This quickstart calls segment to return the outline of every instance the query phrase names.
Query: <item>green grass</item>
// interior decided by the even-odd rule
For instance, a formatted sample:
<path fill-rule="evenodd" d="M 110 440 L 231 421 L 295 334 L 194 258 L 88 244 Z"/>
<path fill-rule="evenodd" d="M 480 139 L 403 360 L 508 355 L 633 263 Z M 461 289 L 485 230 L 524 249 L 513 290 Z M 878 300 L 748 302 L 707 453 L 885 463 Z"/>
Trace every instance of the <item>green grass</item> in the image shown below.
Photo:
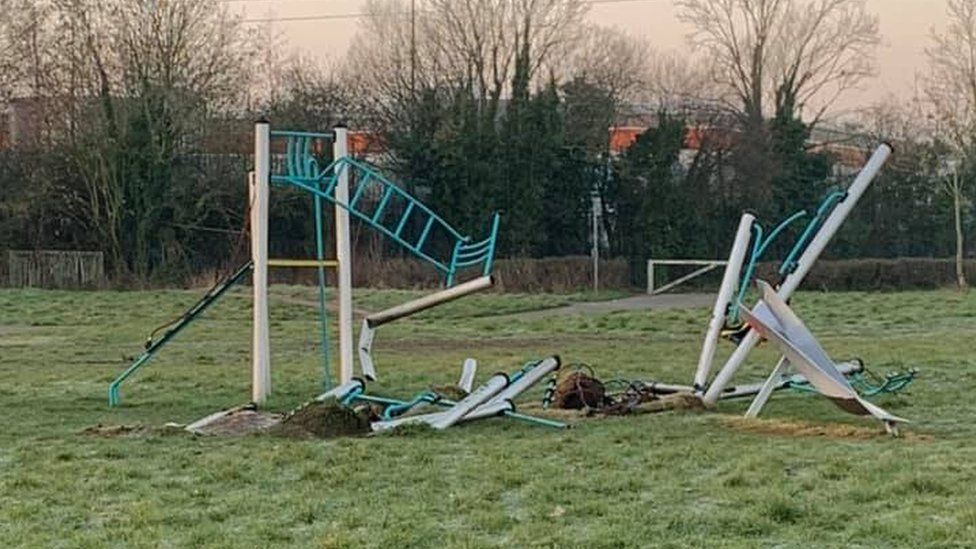
<path fill-rule="evenodd" d="M 106 408 L 106 385 L 140 349 L 147 330 L 190 305 L 198 292 L 84 292 L 0 291 L 0 546 L 98 546 L 547 547 L 888 547 L 973 546 L 976 542 L 976 387 L 971 336 L 976 333 L 976 296 L 950 292 L 799 294 L 793 304 L 836 359 L 860 356 L 878 373 L 917 365 L 923 372 L 909 395 L 887 396 L 877 402 L 912 421 L 905 439 L 773 435 L 729 426 L 729 416 L 742 413 L 747 402 L 723 403 L 716 413 L 683 412 L 585 421 L 570 431 L 555 431 L 498 419 L 478 422 L 440 433 L 418 430 L 407 435 L 305 442 L 260 436 L 237 439 L 199 438 L 156 431 L 143 437 L 98 438 L 81 432 L 97 423 L 160 426 L 170 421 L 184 423 L 249 398 L 249 300 L 238 288 L 123 386 L 121 408 Z M 380 330 L 375 346 L 382 383 L 374 392 L 403 396 L 455 380 L 463 358 L 477 356 L 482 379 L 495 370 L 512 371 L 527 360 L 558 352 L 566 362 L 589 362 L 601 377 L 627 376 L 687 383 L 692 375 L 708 310 L 614 313 L 596 316 L 520 317 L 516 312 L 557 306 L 592 296 L 484 295 L 462 300 Z M 317 392 L 321 380 L 314 303 L 314 289 L 276 286 L 271 302 L 274 375 L 273 409 L 288 410 Z M 767 408 L 765 421 L 880 427 L 866 419 L 846 415 L 822 398 L 778 393 Z M 372 291 L 357 296 L 357 308 L 372 310 L 410 298 L 416 293 Z M 758 380 L 777 357 L 765 346 L 756 351 L 738 381 Z"/>

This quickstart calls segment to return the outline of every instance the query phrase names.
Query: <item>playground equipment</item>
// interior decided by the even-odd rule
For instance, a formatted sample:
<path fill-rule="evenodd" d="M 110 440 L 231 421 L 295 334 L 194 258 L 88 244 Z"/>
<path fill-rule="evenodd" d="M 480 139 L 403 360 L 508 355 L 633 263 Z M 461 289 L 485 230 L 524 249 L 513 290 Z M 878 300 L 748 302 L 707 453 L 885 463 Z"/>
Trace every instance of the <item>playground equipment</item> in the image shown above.
<path fill-rule="evenodd" d="M 878 147 L 846 192 L 830 200 L 817 212 L 824 215 L 822 220 L 815 219 L 801 235 L 800 240 L 788 256 L 781 273 L 783 277 L 777 291 L 780 298 L 786 301 L 799 286 L 829 242 L 848 216 L 892 153 L 891 145 L 884 143 Z M 703 399 L 706 404 L 715 404 L 736 372 L 759 341 L 760 335 L 756 330 L 748 330 L 725 364 L 707 387 L 699 386 L 704 393 Z M 700 361 L 696 379 L 705 378 L 710 368 L 711 357 L 705 356 L 706 360 Z M 727 307 L 730 312 L 735 311 L 742 299 L 737 299 L 735 303 L 716 303 L 716 308 Z M 709 340 L 718 337 L 711 327 L 706 335 L 705 345 L 709 345 Z M 733 248 L 733 252 L 744 238 L 740 231 L 737 235 L 737 241 Z M 755 263 L 755 256 L 747 269 L 749 275 Z M 724 287 L 720 297 L 732 294 Z M 762 243 L 755 245 L 754 250 L 762 252 Z M 734 282 L 737 277 L 725 277 Z M 731 260 L 727 270 L 733 267 Z M 740 225 L 741 230 L 744 220 Z"/>
<path fill-rule="evenodd" d="M 271 389 L 271 363 L 268 309 L 268 269 L 274 267 L 310 267 L 318 269 L 320 326 L 326 389 L 331 385 L 326 297 L 325 268 L 337 270 L 339 353 L 339 384 L 346 384 L 353 378 L 352 255 L 349 219 L 353 217 L 389 238 L 443 274 L 448 290 L 432 296 L 430 301 L 398 318 L 448 301 L 489 286 L 500 219 L 497 213 L 493 215 L 486 238 L 476 240 L 462 234 L 417 199 L 368 165 L 349 156 L 348 129 L 339 125 L 330 133 L 294 131 L 272 131 L 269 122 L 262 120 L 255 124 L 254 171 L 249 175 L 251 259 L 216 285 L 188 311 L 164 327 L 169 327 L 158 340 L 150 339 L 145 352 L 112 382 L 109 388 L 109 405 L 119 404 L 121 384 L 150 360 L 158 351 L 244 277 L 248 272 L 252 272 L 252 402 L 263 405 Z M 302 190 L 313 198 L 315 217 L 316 259 L 275 259 L 268 256 L 270 188 L 272 184 Z M 326 242 L 323 214 L 324 201 L 334 204 L 336 258 L 325 258 Z M 456 290 L 453 286 L 462 270 L 480 268 L 482 282 Z M 331 161 L 327 161 L 329 143 L 331 147 Z"/>
<path fill-rule="evenodd" d="M 898 391 L 912 381 L 916 371 L 890 376 L 878 387 L 868 384 L 860 377 L 864 367 L 860 363 L 834 364 L 786 303 L 831 239 L 846 219 L 892 152 L 890 145 L 882 144 L 877 149 L 846 192 L 832 192 L 825 198 L 798 238 L 779 268 L 781 280 L 776 291 L 766 282 L 756 281 L 764 294 L 758 305 L 750 311 L 743 304 L 745 294 L 755 274 L 756 265 L 771 242 L 789 225 L 806 215 L 803 211 L 794 214 L 775 227 L 767 236 L 752 214 L 744 212 L 738 226 L 703 343 L 692 387 L 654 383 L 650 390 L 662 394 L 690 390 L 701 396 L 705 403 L 711 405 L 722 399 L 756 395 L 745 416 L 757 417 L 774 390 L 790 388 L 821 393 L 833 400 L 844 409 L 859 414 L 869 414 L 883 421 L 888 432 L 897 433 L 896 424 L 905 420 L 892 415 L 862 398 L 855 388 L 855 383 L 871 394 Z M 740 386 L 729 386 L 732 377 L 761 338 L 773 341 L 784 353 L 765 383 Z M 738 346 L 712 381 L 708 382 L 717 346 L 724 330 Z M 790 364 L 798 371 L 798 375 L 789 375 Z"/>
<path fill-rule="evenodd" d="M 755 417 L 766 403 L 778 378 L 785 374 L 787 367 L 792 366 L 802 373 L 816 391 L 830 399 L 842 409 L 851 413 L 861 415 L 870 415 L 882 421 L 889 432 L 897 436 L 897 423 L 908 421 L 891 414 L 862 398 L 843 375 L 799 318 L 769 284 L 763 281 L 757 281 L 764 297 L 753 310 L 742 308 L 743 316 L 752 328 L 764 338 L 776 343 L 784 355 L 754 400 L 747 413 L 747 417 Z"/>

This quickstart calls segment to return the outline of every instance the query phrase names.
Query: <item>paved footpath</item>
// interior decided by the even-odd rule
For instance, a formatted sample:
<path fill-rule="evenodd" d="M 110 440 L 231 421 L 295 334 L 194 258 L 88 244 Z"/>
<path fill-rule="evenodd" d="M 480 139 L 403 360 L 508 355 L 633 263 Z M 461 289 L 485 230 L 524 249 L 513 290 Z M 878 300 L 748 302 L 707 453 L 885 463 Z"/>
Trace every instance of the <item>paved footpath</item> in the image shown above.
<path fill-rule="evenodd" d="M 571 304 L 566 306 L 514 314 L 520 318 L 541 318 L 556 315 L 586 315 L 603 314 L 620 311 L 665 310 L 671 309 L 708 308 L 714 304 L 715 294 L 693 293 L 689 294 L 662 294 L 653 296 L 641 295 L 607 301 L 581 302 Z"/>

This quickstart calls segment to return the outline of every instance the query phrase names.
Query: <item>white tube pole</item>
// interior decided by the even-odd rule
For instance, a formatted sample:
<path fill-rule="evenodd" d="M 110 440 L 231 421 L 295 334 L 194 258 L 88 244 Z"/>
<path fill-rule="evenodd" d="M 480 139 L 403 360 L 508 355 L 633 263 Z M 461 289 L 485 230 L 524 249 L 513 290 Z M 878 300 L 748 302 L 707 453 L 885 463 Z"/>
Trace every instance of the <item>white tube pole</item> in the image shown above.
<path fill-rule="evenodd" d="M 322 402 L 331 398 L 340 399 L 344 398 L 351 391 L 358 389 L 364 390 L 366 385 L 365 381 L 357 378 L 354 378 L 348 382 L 338 385 L 327 391 L 317 396 L 314 400 L 318 402 Z"/>
<path fill-rule="evenodd" d="M 349 197 L 349 168 L 341 165 L 338 169 L 338 178 L 335 192 L 336 204 L 335 208 L 336 240 L 336 249 L 338 264 L 338 281 L 339 309 L 338 316 L 339 334 L 340 384 L 350 381 L 353 375 L 353 322 L 352 299 L 352 264 L 351 241 L 348 207 Z M 340 125 L 334 128 L 334 159 L 348 157 L 348 129 Z"/>
<path fill-rule="evenodd" d="M 714 305 L 711 320 L 706 333 L 694 380 L 694 386 L 697 391 L 703 391 L 710 372 L 721 330 L 726 320 L 728 309 L 737 289 L 742 267 L 748 248 L 751 236 L 751 231 L 755 218 L 752 214 L 744 213 L 741 217 L 723 277 L 719 292 Z"/>
<path fill-rule="evenodd" d="M 795 270 L 787 275 L 776 293 L 783 299 L 788 299 L 800 284 L 831 239 L 838 230 L 892 153 L 892 147 L 884 142 L 876 150 L 848 189 L 846 198 L 836 206 L 798 260 Z M 706 404 L 712 405 L 716 403 L 725 387 L 761 338 L 756 330 L 750 330 L 727 361 L 710 386 L 703 399 Z"/>
<path fill-rule="evenodd" d="M 253 310 L 252 375 L 252 401 L 256 404 L 264 404 L 271 389 L 270 339 L 268 309 L 268 224 L 270 169 L 270 124 L 265 120 L 259 120 L 255 125 L 255 158 L 253 183 L 250 194 L 251 238 L 251 248 L 253 267 Z"/>
<path fill-rule="evenodd" d="M 492 287 L 494 283 L 493 277 L 490 275 L 477 278 L 469 281 L 419 298 L 367 316 L 366 321 L 370 327 L 375 329 L 385 324 L 420 312 L 460 298 Z"/>
<path fill-rule="evenodd" d="M 493 397 L 509 385 L 509 379 L 507 375 L 503 373 L 497 373 L 490 378 L 485 384 L 479 387 L 448 410 L 444 412 L 442 417 L 431 423 L 431 426 L 439 430 L 445 429 L 456 423 L 474 409 L 487 402 Z"/>
<path fill-rule="evenodd" d="M 560 358 L 556 355 L 543 360 L 538 364 L 509 385 L 490 400 L 490 403 L 514 399 L 519 395 L 540 381 L 543 377 L 560 368 Z"/>

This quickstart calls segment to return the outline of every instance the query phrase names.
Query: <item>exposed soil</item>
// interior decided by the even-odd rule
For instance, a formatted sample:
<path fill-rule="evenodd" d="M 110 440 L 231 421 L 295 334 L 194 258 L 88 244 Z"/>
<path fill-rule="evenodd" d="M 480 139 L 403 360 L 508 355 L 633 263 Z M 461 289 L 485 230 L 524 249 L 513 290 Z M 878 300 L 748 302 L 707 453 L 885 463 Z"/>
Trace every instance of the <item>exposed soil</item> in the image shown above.
<path fill-rule="evenodd" d="M 819 437 L 837 439 L 871 440 L 892 438 L 879 423 L 862 426 L 838 423 L 821 424 L 801 421 L 794 421 L 737 417 L 722 417 L 721 423 L 732 430 L 765 435 L 799 437 Z M 921 442 L 930 442 L 935 439 L 929 435 L 915 433 L 902 429 L 898 440 Z"/>
<path fill-rule="evenodd" d="M 141 425 L 105 425 L 99 424 L 82 430 L 83 435 L 107 438 L 125 437 L 128 438 L 139 438 L 152 435 L 156 430 L 152 427 Z"/>
<path fill-rule="evenodd" d="M 709 307 L 714 303 L 715 295 L 707 293 L 695 293 L 681 294 L 640 295 L 607 301 L 579 302 L 564 306 L 504 315 L 523 319 L 543 318 L 555 315 L 598 315 L 621 311 L 664 310 Z"/>
<path fill-rule="evenodd" d="M 367 434 L 371 432 L 369 411 L 365 409 L 353 409 L 340 404 L 334 400 L 328 400 L 324 402 L 311 402 L 297 409 L 289 414 L 278 424 L 269 429 L 269 433 L 274 435 L 295 438 L 332 438 L 344 436 L 351 436 Z"/>

